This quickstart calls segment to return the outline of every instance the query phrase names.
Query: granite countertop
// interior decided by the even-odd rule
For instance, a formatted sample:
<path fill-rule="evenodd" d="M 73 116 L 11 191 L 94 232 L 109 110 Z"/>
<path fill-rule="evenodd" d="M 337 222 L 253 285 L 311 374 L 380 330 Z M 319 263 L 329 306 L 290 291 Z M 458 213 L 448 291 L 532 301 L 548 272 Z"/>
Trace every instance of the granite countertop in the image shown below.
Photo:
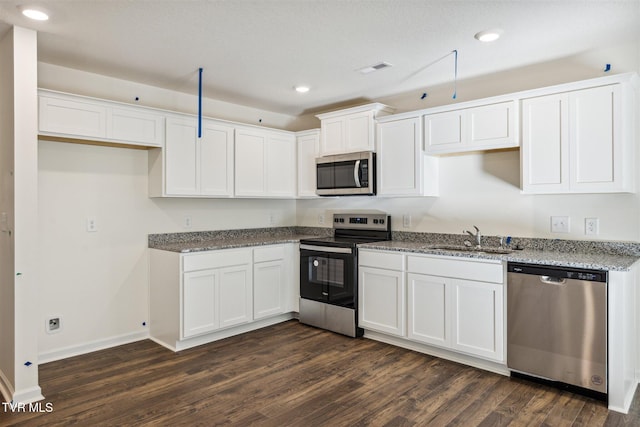
<path fill-rule="evenodd" d="M 434 246 L 451 245 L 462 245 L 466 236 L 451 234 L 401 232 L 393 232 L 393 240 L 357 245 L 361 248 L 449 256 L 471 259 L 488 259 L 515 262 L 614 271 L 628 271 L 640 258 L 640 242 L 577 241 L 552 239 L 518 238 L 513 239 L 512 247 L 523 247 L 523 250 L 514 250 L 508 254 L 456 251 L 434 248 Z M 213 250 L 290 243 L 298 243 L 301 239 L 333 235 L 333 228 L 305 227 L 277 227 L 269 228 L 154 234 L 149 235 L 148 248 L 181 253 L 190 253 Z M 486 247 L 497 247 L 500 238 L 496 236 L 482 236 Z"/>
<path fill-rule="evenodd" d="M 150 234 L 148 238 L 148 248 L 181 253 L 189 253 L 225 249 L 288 243 L 298 243 L 300 239 L 317 237 L 332 234 L 333 229 L 329 228 L 299 227 L 276 227 L 272 228 L 243 229 L 211 231 L 172 233 L 156 234 Z"/>
<path fill-rule="evenodd" d="M 170 242 L 149 244 L 149 248 L 157 249 L 174 252 L 187 253 L 215 250 L 246 247 L 290 243 L 298 243 L 302 238 L 317 237 L 317 236 L 290 234 L 284 235 L 229 238 L 213 238 L 187 242 Z"/>
<path fill-rule="evenodd" d="M 430 247 L 435 245 L 412 241 L 390 241 L 386 242 L 380 242 L 360 244 L 358 248 L 408 252 L 423 254 L 451 256 L 463 258 L 488 259 L 515 262 L 581 268 L 603 270 L 628 271 L 634 263 L 639 260 L 640 256 L 623 254 L 615 254 L 600 252 L 584 252 L 528 249 L 520 250 L 514 250 L 507 254 L 491 254 L 493 253 L 455 251 Z"/>

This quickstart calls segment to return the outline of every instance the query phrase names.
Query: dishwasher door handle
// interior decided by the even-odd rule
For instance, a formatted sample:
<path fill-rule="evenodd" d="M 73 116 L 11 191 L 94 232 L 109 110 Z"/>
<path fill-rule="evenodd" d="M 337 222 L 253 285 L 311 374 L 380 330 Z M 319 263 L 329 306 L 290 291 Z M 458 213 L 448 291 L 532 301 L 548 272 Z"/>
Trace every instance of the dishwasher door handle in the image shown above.
<path fill-rule="evenodd" d="M 560 278 L 549 276 L 540 276 L 540 280 L 542 283 L 554 285 L 559 285 L 557 286 L 563 285 L 567 282 L 565 278 Z"/>

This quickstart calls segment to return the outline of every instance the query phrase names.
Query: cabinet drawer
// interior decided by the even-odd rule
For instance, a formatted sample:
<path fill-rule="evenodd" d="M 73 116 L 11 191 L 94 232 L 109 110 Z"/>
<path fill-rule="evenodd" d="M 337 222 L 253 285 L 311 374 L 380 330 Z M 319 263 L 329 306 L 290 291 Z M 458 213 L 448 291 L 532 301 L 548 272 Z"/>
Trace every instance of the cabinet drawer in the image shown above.
<path fill-rule="evenodd" d="M 263 262 L 276 260 L 280 260 L 284 259 L 285 255 L 284 245 L 278 245 L 276 246 L 271 246 L 259 247 L 254 249 L 254 263 Z"/>
<path fill-rule="evenodd" d="M 359 252 L 359 264 L 363 266 L 369 266 L 383 269 L 398 270 L 404 270 L 404 254 L 397 252 L 389 253 L 391 252 L 363 251 L 365 250 Z"/>
<path fill-rule="evenodd" d="M 495 283 L 504 283 L 504 269 L 501 261 L 497 261 L 485 260 L 481 261 L 419 256 L 411 255 L 407 257 L 407 271 L 411 273 L 427 274 L 428 275 L 455 278 Z"/>
<path fill-rule="evenodd" d="M 183 272 L 215 268 L 238 265 L 247 264 L 251 263 L 251 249 L 208 251 L 203 253 L 183 255 Z"/>

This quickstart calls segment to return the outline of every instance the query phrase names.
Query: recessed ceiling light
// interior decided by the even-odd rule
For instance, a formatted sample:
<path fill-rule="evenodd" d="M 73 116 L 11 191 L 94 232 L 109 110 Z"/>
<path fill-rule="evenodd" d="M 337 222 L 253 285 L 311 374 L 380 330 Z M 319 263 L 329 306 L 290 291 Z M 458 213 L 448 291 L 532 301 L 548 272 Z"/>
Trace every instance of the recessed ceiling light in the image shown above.
<path fill-rule="evenodd" d="M 304 86 L 300 85 L 301 86 L 295 86 L 294 89 L 299 93 L 305 93 L 309 92 L 310 88 L 308 86 Z"/>
<path fill-rule="evenodd" d="M 500 29 L 490 29 L 492 30 L 487 30 L 479 32 L 473 36 L 477 39 L 482 42 L 491 42 L 497 40 L 502 35 L 503 31 Z"/>
<path fill-rule="evenodd" d="M 22 10 L 22 14 L 27 17 L 31 19 L 41 21 L 45 21 L 49 19 L 49 18 L 48 14 L 41 10 L 33 8 L 23 8 Z"/>

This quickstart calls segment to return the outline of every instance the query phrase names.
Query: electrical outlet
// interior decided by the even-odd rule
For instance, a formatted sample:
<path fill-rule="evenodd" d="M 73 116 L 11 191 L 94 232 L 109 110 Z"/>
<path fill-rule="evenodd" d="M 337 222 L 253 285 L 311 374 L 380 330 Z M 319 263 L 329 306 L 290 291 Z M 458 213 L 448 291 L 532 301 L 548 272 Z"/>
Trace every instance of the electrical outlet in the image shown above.
<path fill-rule="evenodd" d="M 268 217 L 268 224 L 272 226 L 273 225 L 274 225 L 276 221 L 275 216 L 276 215 L 272 212 L 269 212 Z"/>
<path fill-rule="evenodd" d="M 321 214 L 318 214 L 318 223 L 319 225 L 323 225 L 325 222 L 325 216 L 322 212 Z"/>
<path fill-rule="evenodd" d="M 192 227 L 192 217 L 189 215 L 185 215 L 183 221 L 183 227 L 187 229 Z"/>
<path fill-rule="evenodd" d="M 598 235 L 599 233 L 599 218 L 585 218 L 585 234 L 588 235 Z"/>
<path fill-rule="evenodd" d="M 412 223 L 411 219 L 411 215 L 409 215 L 405 214 L 404 216 L 403 214 L 403 227 L 406 228 L 410 228 Z"/>
<path fill-rule="evenodd" d="M 46 332 L 51 334 L 54 333 L 60 332 L 61 328 L 62 328 L 61 317 L 57 316 L 59 317 L 51 317 L 46 320 L 45 329 L 46 327 Z"/>
<path fill-rule="evenodd" d="M 98 231 L 97 222 L 96 218 L 94 217 L 87 217 L 86 222 L 86 231 L 89 232 L 96 232 Z"/>
<path fill-rule="evenodd" d="M 570 233 L 570 218 L 567 216 L 551 216 L 551 232 L 558 233 Z"/>

